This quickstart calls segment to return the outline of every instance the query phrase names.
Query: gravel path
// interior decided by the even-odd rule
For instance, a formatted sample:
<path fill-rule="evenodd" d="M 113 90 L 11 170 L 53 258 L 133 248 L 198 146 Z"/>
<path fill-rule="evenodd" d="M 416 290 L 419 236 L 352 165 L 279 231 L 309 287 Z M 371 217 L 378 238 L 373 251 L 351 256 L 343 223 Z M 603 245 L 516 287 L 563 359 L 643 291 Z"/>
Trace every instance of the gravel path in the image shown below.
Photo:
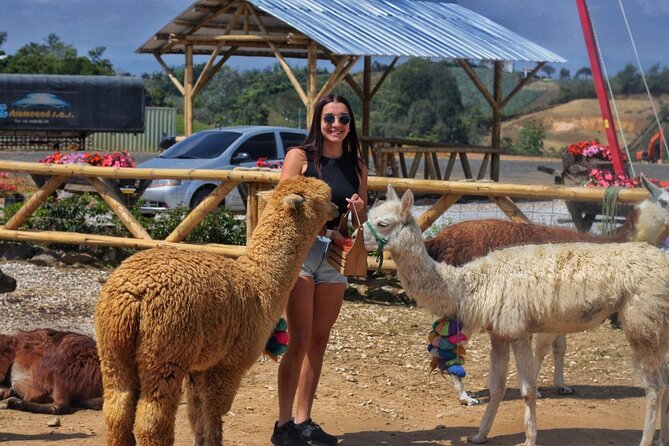
<path fill-rule="evenodd" d="M 11 293 L 0 293 L 0 313 L 3 317 L 2 333 L 11 333 L 18 329 L 26 330 L 43 327 L 75 331 L 90 335 L 94 334 L 93 314 L 101 284 L 105 281 L 110 271 L 91 268 L 62 268 L 34 265 L 27 262 L 9 261 L 11 262 L 0 262 L 0 267 L 4 273 L 17 279 L 17 289 Z"/>

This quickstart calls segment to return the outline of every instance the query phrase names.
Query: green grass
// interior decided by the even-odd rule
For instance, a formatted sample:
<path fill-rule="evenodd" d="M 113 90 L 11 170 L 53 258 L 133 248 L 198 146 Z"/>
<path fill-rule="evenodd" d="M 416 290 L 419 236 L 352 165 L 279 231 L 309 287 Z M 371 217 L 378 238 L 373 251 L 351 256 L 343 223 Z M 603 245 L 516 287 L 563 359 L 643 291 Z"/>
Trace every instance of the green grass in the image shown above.
<path fill-rule="evenodd" d="M 195 133 L 204 130 L 213 128 L 214 126 L 194 119 L 193 124 L 193 133 Z M 177 113 L 176 118 L 176 131 L 177 135 L 184 135 L 184 118 L 183 114 Z"/>

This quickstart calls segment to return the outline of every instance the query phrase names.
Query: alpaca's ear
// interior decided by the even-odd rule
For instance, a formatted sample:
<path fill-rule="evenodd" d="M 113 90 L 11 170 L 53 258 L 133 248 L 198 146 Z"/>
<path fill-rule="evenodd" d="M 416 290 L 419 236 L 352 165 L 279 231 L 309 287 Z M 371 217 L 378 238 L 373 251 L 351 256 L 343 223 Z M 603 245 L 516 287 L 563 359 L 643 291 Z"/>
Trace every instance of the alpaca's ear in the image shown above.
<path fill-rule="evenodd" d="M 393 186 L 389 184 L 387 187 L 386 200 L 396 200 L 399 198 L 398 197 L 395 190 Z"/>
<path fill-rule="evenodd" d="M 296 209 L 304 204 L 305 199 L 301 196 L 293 193 L 288 195 L 284 197 L 283 201 L 286 206 L 291 207 Z"/>
<path fill-rule="evenodd" d="M 402 219 L 406 219 L 410 215 L 411 211 L 414 201 L 414 197 L 412 191 L 409 189 L 407 189 L 402 198 L 400 209 L 400 215 Z"/>
<path fill-rule="evenodd" d="M 642 173 L 641 172 L 640 177 L 641 181 L 644 186 L 649 192 L 654 200 L 659 200 L 664 190 L 656 186 Z"/>

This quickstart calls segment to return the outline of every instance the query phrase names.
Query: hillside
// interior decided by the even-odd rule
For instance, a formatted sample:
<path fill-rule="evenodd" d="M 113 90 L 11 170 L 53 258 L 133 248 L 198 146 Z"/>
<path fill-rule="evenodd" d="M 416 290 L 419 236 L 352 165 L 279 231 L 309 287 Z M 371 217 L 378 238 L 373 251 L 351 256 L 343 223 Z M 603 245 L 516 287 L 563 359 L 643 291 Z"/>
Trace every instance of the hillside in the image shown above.
<path fill-rule="evenodd" d="M 570 144 L 578 141 L 596 139 L 605 142 L 606 136 L 597 99 L 581 99 L 518 116 L 503 123 L 502 132 L 503 137 L 508 137 L 515 141 L 520 129 L 528 123 L 541 124 L 546 132 L 544 143 L 545 151 L 555 153 Z M 620 143 L 623 147 L 626 140 L 628 147 L 637 137 L 654 119 L 651 105 L 646 96 L 634 96 L 625 98 L 616 98 L 616 107 L 620 116 L 621 124 L 615 123 L 618 130 Z M 659 110 L 662 104 L 669 104 L 669 97 L 663 96 L 655 100 L 655 109 Z M 624 140 L 621 135 L 621 127 Z"/>

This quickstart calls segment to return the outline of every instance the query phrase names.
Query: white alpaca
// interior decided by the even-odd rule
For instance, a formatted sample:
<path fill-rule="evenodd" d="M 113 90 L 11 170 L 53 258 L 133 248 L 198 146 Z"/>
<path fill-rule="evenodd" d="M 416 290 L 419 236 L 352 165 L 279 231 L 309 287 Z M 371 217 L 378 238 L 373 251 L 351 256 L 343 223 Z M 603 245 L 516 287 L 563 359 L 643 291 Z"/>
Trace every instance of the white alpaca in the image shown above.
<path fill-rule="evenodd" d="M 638 205 L 628 216 L 622 228 L 611 236 L 598 236 L 587 233 L 581 233 L 562 227 L 520 223 L 504 220 L 489 219 L 465 221 L 446 227 L 433 238 L 425 241 L 426 250 L 432 258 L 439 262 L 445 262 L 454 266 L 460 266 L 476 258 L 485 256 L 492 251 L 515 246 L 534 244 L 582 242 L 603 243 L 635 241 L 644 241 L 657 246 L 663 244 L 669 227 L 669 191 L 655 186 L 642 173 L 641 178 L 643 184 L 650 193 L 649 197 Z M 560 394 L 574 394 L 573 388 L 564 384 L 564 359 L 567 347 L 566 334 L 544 334 L 535 336 L 535 353 L 537 357 L 539 370 L 546 355 L 552 348 L 554 363 L 553 383 Z M 455 375 L 449 374 L 459 400 L 464 405 L 479 405 L 481 401 L 473 397 L 467 392 L 461 379 Z M 544 396 L 539 392 L 538 397 Z"/>
<path fill-rule="evenodd" d="M 526 245 L 493 252 L 459 268 L 435 262 L 426 253 L 419 227 L 411 214 L 413 195 L 409 189 L 400 200 L 390 186 L 386 201 L 372 207 L 364 228 L 367 250 L 377 249 L 377 242 L 389 250 L 398 268 L 398 276 L 407 293 L 436 314 L 458 317 L 469 332 L 487 330 L 491 340 L 490 402 L 481 421 L 478 433 L 468 438 L 473 443 L 485 442 L 506 387 L 510 347 L 514 350 L 521 394 L 525 401 L 526 446 L 536 446 L 536 384 L 538 368 L 531 346 L 532 333 L 566 333 L 582 331 L 600 325 L 611 313 L 618 312 L 626 336 L 632 348 L 634 365 L 641 377 L 646 391 L 646 413 L 641 446 L 651 446 L 658 414 L 661 407 L 661 430 L 658 445 L 669 446 L 669 392 L 665 392 L 669 379 L 669 366 L 666 355 L 669 345 L 669 255 L 647 243 Z"/>

